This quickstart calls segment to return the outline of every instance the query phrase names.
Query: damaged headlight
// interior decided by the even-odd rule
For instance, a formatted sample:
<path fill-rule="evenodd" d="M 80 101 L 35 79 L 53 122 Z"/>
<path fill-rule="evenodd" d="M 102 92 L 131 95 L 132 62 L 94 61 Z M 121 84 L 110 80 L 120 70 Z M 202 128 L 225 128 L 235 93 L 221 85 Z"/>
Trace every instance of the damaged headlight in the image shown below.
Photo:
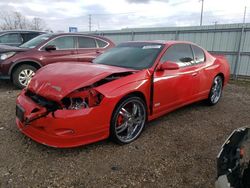
<path fill-rule="evenodd" d="M 103 98 L 103 95 L 97 91 L 91 88 L 84 88 L 77 90 L 66 97 L 62 100 L 62 104 L 64 105 L 64 109 L 72 110 L 76 110 L 88 108 L 96 106 L 100 104 Z"/>
<path fill-rule="evenodd" d="M 70 106 L 69 104 L 68 109 L 76 110 L 86 108 L 88 108 L 88 104 L 87 103 L 84 99 L 80 98 L 69 98 L 70 102 Z"/>

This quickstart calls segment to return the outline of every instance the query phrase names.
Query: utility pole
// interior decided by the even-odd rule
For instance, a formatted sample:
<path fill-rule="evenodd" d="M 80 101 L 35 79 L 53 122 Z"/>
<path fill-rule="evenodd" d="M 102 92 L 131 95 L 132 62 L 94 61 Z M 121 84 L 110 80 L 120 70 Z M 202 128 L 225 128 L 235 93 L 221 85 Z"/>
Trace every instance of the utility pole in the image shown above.
<path fill-rule="evenodd" d="M 89 32 L 91 32 L 92 24 L 92 16 L 93 15 L 89 14 Z"/>
<path fill-rule="evenodd" d="M 246 14 L 247 7 L 245 5 L 243 20 L 242 26 L 241 33 L 238 46 L 238 51 L 236 59 L 236 61 L 233 74 L 233 78 L 236 79 L 238 78 L 238 72 L 240 60 L 241 54 L 242 39 L 243 37 L 245 24 Z"/>
<path fill-rule="evenodd" d="M 199 0 L 202 2 L 201 11 L 200 22 L 200 26 L 202 26 L 203 18 L 203 10 L 204 4 L 204 0 Z"/>
<path fill-rule="evenodd" d="M 243 19 L 243 23 L 245 26 L 246 13 L 247 7 L 245 6 Z"/>

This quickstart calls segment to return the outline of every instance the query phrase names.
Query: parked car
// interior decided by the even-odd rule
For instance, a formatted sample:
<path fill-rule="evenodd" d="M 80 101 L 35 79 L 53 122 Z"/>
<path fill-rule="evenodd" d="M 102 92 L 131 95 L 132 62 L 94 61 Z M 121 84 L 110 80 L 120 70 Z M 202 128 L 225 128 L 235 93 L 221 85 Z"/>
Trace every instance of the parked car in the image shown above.
<path fill-rule="evenodd" d="M 24 43 L 42 34 L 45 34 L 46 32 L 37 31 L 23 30 L 12 30 L 8 31 L 1 31 L 0 34 L 0 45 L 18 46 L 19 46 Z"/>
<path fill-rule="evenodd" d="M 216 188 L 250 188 L 250 128 L 239 128 L 234 131 L 225 142 L 222 147 L 220 152 L 217 158 L 217 172 L 218 174 L 216 184 Z"/>
<path fill-rule="evenodd" d="M 200 47 L 192 43 L 176 41 L 158 42 L 131 42 L 123 43 L 99 56 L 90 63 L 58 63 L 41 68 L 32 79 L 27 88 L 23 90 L 17 99 L 16 122 L 21 132 L 40 143 L 55 147 L 72 147 L 90 143 L 110 137 L 119 144 L 127 144 L 138 138 L 145 126 L 145 123 L 173 110 L 196 101 L 205 100 L 211 105 L 215 105 L 221 97 L 223 88 L 229 80 L 229 65 L 226 59 L 221 56 L 212 55 Z"/>
<path fill-rule="evenodd" d="M 65 33 L 63 34 L 44 34 L 37 37 L 25 43 L 18 47 L 13 47 L 7 46 L 0 48 L 0 77 L 3 78 L 11 79 L 15 86 L 22 88 L 26 87 L 32 77 L 37 70 L 38 69 L 45 65 L 57 62 L 78 62 L 91 61 L 106 50 L 114 46 L 113 42 L 106 38 L 99 36 L 95 36 L 80 34 Z"/>

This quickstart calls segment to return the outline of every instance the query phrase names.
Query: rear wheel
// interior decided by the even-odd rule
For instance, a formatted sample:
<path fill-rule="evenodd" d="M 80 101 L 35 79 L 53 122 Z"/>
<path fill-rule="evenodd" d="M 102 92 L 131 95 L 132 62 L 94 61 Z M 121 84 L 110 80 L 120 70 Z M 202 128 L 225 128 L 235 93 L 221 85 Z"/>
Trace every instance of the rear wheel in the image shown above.
<path fill-rule="evenodd" d="M 27 86 L 29 83 L 31 79 L 34 75 L 37 69 L 38 68 L 34 68 L 36 67 L 30 65 L 24 64 L 25 65 L 21 65 L 15 69 L 12 75 L 12 80 L 14 85 L 19 88 L 21 89 Z"/>
<path fill-rule="evenodd" d="M 223 84 L 223 80 L 221 76 L 219 76 L 219 75 L 215 77 L 213 81 L 212 87 L 209 94 L 209 99 L 208 97 L 207 101 L 209 105 L 213 105 L 217 104 L 221 97 L 222 93 Z"/>
<path fill-rule="evenodd" d="M 146 107 L 145 102 L 140 98 L 135 96 L 131 96 L 121 101 L 116 108 L 112 116 L 111 123 L 110 131 L 112 139 L 119 144 L 126 144 L 132 142 L 139 137 L 145 125 L 145 124 L 147 117 Z"/>

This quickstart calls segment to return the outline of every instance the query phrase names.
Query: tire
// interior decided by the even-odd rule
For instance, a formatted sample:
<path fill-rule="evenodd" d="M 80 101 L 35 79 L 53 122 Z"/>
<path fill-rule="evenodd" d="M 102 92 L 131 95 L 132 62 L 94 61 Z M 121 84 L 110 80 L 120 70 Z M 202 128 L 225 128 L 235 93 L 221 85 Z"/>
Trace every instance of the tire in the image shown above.
<path fill-rule="evenodd" d="M 14 70 L 14 71 L 12 75 L 12 81 L 15 86 L 20 89 L 22 89 L 26 87 L 30 81 L 31 79 L 34 75 L 37 69 L 37 68 L 31 65 L 24 64 L 19 66 Z"/>
<path fill-rule="evenodd" d="M 130 143 L 137 139 L 140 135 L 144 129 L 147 118 L 147 114 L 146 105 L 144 101 L 139 97 L 135 96 L 128 96 L 128 97 L 119 102 L 114 111 L 111 118 L 110 133 L 110 138 L 115 142 L 121 145 Z"/>
<path fill-rule="evenodd" d="M 222 95 L 223 83 L 223 78 L 219 75 L 215 77 L 213 81 L 212 86 L 210 90 L 209 96 L 207 100 L 208 105 L 216 105 L 219 101 Z"/>

